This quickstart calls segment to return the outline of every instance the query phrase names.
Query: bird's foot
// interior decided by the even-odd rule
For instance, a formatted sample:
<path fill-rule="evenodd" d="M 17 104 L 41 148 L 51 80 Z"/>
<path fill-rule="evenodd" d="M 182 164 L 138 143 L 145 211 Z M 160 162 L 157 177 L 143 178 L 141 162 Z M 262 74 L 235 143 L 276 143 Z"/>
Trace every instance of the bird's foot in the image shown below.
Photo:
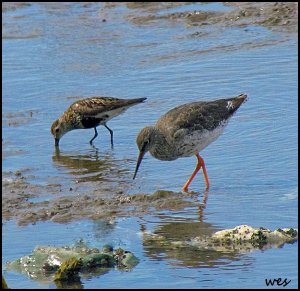
<path fill-rule="evenodd" d="M 183 192 L 188 192 L 188 187 L 186 186 L 185 185 L 182 189 Z"/>

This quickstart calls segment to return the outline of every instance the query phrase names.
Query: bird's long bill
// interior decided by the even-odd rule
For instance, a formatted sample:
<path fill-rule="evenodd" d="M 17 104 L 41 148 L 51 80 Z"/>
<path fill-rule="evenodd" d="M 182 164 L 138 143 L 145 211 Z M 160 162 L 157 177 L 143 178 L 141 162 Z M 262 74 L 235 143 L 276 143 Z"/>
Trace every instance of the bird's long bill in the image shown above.
<path fill-rule="evenodd" d="M 144 155 L 145 155 L 145 151 L 140 151 L 137 162 L 134 174 L 133 179 L 135 179 L 137 172 L 139 168 L 139 167 Z"/>
<path fill-rule="evenodd" d="M 55 138 L 55 145 L 56 147 L 59 146 L 59 139 Z"/>

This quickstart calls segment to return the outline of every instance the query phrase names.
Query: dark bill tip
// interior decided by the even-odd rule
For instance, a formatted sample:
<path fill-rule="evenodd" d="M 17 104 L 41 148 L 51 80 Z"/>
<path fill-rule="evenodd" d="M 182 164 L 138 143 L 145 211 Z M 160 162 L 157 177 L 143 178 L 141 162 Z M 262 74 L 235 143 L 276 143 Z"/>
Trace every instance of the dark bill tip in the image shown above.
<path fill-rule="evenodd" d="M 55 146 L 59 146 L 59 139 L 55 138 Z"/>
<path fill-rule="evenodd" d="M 142 160 L 145 153 L 146 152 L 140 151 L 137 162 L 134 174 L 133 179 L 134 180 L 136 176 L 140 165 Z"/>

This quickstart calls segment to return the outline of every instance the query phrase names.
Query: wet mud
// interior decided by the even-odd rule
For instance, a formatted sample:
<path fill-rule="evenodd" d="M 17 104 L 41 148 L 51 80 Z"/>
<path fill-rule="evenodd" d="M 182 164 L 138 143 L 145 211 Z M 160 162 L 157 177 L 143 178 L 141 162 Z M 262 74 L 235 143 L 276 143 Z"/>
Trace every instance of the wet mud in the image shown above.
<path fill-rule="evenodd" d="M 220 12 L 218 11 L 192 11 L 169 13 L 158 15 L 154 14 L 155 10 L 151 7 L 155 4 L 144 5 L 149 14 L 136 17 L 137 16 L 128 17 L 134 24 L 139 25 L 153 24 L 158 21 L 164 20 L 169 21 L 183 21 L 186 25 L 195 26 L 207 26 L 215 24 L 225 26 L 238 26 L 259 25 L 278 30 L 298 31 L 298 3 L 294 2 L 225 2 L 224 4 L 231 7 L 233 10 Z M 135 5 L 127 4 L 128 8 L 135 9 L 140 8 L 141 5 Z"/>
<path fill-rule="evenodd" d="M 82 189 L 75 184 L 69 188 L 60 184 L 50 184 L 44 185 L 34 184 L 28 181 L 34 179 L 31 175 L 26 176 L 26 170 L 21 171 L 3 173 L 2 192 L 2 220 L 15 219 L 18 225 L 25 225 L 39 221 L 46 221 L 48 220 L 59 223 L 65 223 L 84 218 L 95 220 L 102 218 L 111 218 L 119 216 L 138 216 L 150 213 L 154 210 L 178 210 L 195 205 L 195 197 L 184 193 L 160 190 L 150 194 L 143 194 L 127 195 L 119 191 L 113 192 L 103 189 L 94 189 L 90 186 L 85 185 Z M 91 190 L 85 191 L 86 188 Z"/>
<path fill-rule="evenodd" d="M 26 110 L 28 111 L 18 112 L 11 112 L 4 114 L 2 114 L 2 121 L 5 125 L 10 126 L 22 126 L 34 121 L 35 121 L 34 115 L 38 114 L 37 113 L 37 111 L 31 110 Z"/>
<path fill-rule="evenodd" d="M 27 7 L 31 5 L 32 4 L 30 4 L 26 2 L 2 2 L 2 12 L 5 12 L 15 10 L 19 8 Z"/>

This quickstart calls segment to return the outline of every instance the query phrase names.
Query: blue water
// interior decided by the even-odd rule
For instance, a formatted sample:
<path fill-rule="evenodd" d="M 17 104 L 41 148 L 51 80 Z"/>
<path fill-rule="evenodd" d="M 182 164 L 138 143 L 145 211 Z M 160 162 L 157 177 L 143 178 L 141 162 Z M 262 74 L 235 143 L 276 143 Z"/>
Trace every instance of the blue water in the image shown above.
<path fill-rule="evenodd" d="M 220 26 L 188 27 L 181 23 L 164 20 L 142 25 L 135 24 L 130 17 L 140 12 L 120 4 L 110 8 L 103 3 L 95 3 L 85 6 L 81 3 L 47 4 L 35 3 L 31 6 L 4 13 L 2 45 L 3 140 L 7 142 L 4 151 L 19 150 L 22 154 L 5 156 L 2 163 L 2 172 L 29 168 L 35 178 L 30 182 L 44 184 L 56 179 L 67 186 L 82 176 L 55 160 L 54 142 L 50 132 L 51 123 L 74 101 L 70 96 L 88 97 L 98 95 L 124 98 L 147 97 L 147 102 L 130 109 L 108 123 L 115 133 L 115 148 L 111 150 L 109 133 L 101 126 L 95 143 L 98 153 L 87 143 L 93 134 L 92 130 L 72 131 L 62 138 L 60 146 L 62 156 L 94 160 L 95 156 L 113 168 L 106 183 L 125 185 L 126 193 L 152 193 L 159 189 L 179 191 L 196 165 L 196 157 L 163 162 L 146 155 L 134 182 L 132 177 L 138 153 L 135 140 L 140 129 L 155 122 L 163 113 L 177 105 L 198 100 L 210 100 L 247 92 L 250 101 L 241 106 L 221 137 L 202 152 L 211 184 L 205 208 L 200 218 L 196 207 L 178 211 L 153 211 L 149 217 L 117 218 L 110 229 L 103 228 L 103 221 L 81 220 L 67 224 L 41 222 L 24 227 L 17 226 L 13 220 L 3 223 L 2 263 L 30 253 L 36 245 L 57 245 L 72 244 L 80 237 L 97 246 L 109 243 L 132 250 L 141 261 L 130 273 L 113 270 L 99 277 L 82 280 L 85 288 L 160 288 L 264 288 L 266 278 L 289 278 L 292 289 L 298 287 L 297 244 L 286 245 L 282 248 L 218 258 L 210 264 L 200 265 L 199 258 L 182 260 L 167 252 L 156 253 L 157 249 L 143 245 L 140 227 L 145 224 L 147 229 L 154 231 L 165 225 L 171 225 L 179 220 L 183 223 L 208 223 L 212 229 L 230 228 L 242 224 L 273 229 L 280 227 L 297 227 L 298 209 L 298 122 L 297 37 L 294 33 L 275 32 L 263 27 L 229 28 Z M 19 274 L 3 271 L 10 288 L 55 288 L 53 283 L 38 283 Z M 8 127 L 6 114 L 28 114 L 32 111 L 33 115 L 29 122 Z M 200 172 L 189 189 L 200 192 L 200 200 L 203 196 L 204 182 Z M 198 4 L 191 4 L 170 9 L 170 12 L 200 9 Z M 191 37 L 196 32 L 207 33 L 202 37 Z M 217 11 L 223 8 L 216 4 Z M 122 169 L 121 175 L 116 169 Z"/>

